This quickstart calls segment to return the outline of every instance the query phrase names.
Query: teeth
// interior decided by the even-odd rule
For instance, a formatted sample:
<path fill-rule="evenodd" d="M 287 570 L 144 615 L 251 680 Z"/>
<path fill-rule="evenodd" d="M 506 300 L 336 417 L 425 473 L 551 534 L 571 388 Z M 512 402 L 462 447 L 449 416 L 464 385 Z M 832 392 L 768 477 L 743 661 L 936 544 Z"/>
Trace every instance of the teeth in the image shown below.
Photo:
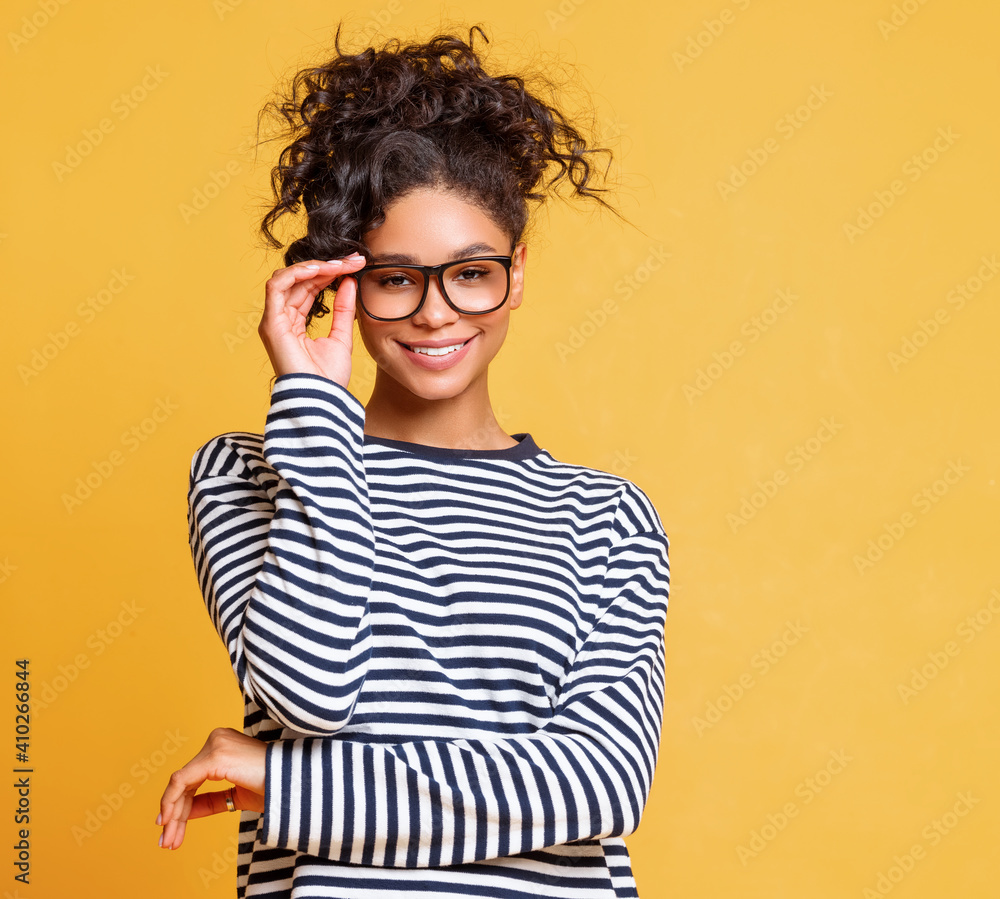
<path fill-rule="evenodd" d="M 461 349 L 466 344 L 464 343 L 450 346 L 437 348 L 431 347 L 420 347 L 412 346 L 408 348 L 414 352 L 432 356 L 442 356 Z"/>

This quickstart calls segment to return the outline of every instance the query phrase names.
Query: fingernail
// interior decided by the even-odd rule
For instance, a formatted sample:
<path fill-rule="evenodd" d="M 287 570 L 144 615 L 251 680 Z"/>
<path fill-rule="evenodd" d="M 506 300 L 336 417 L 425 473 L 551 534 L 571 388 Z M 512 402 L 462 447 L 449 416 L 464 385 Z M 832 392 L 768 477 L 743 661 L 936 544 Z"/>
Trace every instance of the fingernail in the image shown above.
<path fill-rule="evenodd" d="M 163 834 L 161 833 L 159 837 L 158 844 L 162 849 L 163 841 Z"/>
<path fill-rule="evenodd" d="M 304 268 L 314 270 L 319 268 L 319 264 L 308 264 L 304 266 Z"/>
<path fill-rule="evenodd" d="M 162 813 L 157 815 L 156 824 L 158 826 L 162 824 Z"/>

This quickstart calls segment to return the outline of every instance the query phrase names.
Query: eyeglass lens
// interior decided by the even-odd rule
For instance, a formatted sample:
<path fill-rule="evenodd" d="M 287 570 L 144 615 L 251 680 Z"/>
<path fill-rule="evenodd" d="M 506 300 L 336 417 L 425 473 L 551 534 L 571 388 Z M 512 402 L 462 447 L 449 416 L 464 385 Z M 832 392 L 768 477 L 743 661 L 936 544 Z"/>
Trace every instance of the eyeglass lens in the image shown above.
<path fill-rule="evenodd" d="M 401 318 L 412 314 L 417 308 L 424 293 L 426 272 L 404 266 L 394 266 L 389 268 L 364 269 L 359 272 L 358 282 L 361 301 L 369 314 L 382 318 Z M 496 260 L 477 259 L 458 263 L 443 270 L 441 279 L 446 297 L 463 312 L 478 313 L 489 311 L 503 303 L 508 289 L 508 274 L 504 265 Z"/>

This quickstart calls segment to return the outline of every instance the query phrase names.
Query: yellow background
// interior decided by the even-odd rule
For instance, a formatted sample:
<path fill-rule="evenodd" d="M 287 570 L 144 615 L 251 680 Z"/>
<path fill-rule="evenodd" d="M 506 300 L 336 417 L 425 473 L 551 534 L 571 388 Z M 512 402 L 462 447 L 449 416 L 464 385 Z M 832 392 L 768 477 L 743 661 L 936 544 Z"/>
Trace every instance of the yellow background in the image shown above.
<path fill-rule="evenodd" d="M 1000 601 L 997 567 L 997 282 L 969 280 L 998 251 L 998 6 L 972 0 L 808 4 L 777 0 L 653 4 L 510 0 L 446 7 L 415 0 L 345 4 L 184 1 L 162 5 L 15 0 L 3 7 L 0 76 L 6 87 L 0 253 L 3 273 L 4 527 L 0 548 L 4 662 L 13 694 L 15 658 L 29 657 L 35 698 L 55 697 L 32 718 L 32 885 L 13 882 L 13 849 L 4 849 L 2 894 L 9 896 L 234 896 L 234 816 L 194 821 L 180 851 L 159 851 L 154 820 L 164 783 L 218 725 L 242 726 L 238 687 L 200 601 L 187 546 L 185 494 L 192 450 L 223 430 L 262 430 L 271 371 L 255 332 L 264 281 L 278 264 L 252 234 L 275 147 L 248 153 L 258 110 L 277 81 L 322 53 L 341 14 L 359 31 L 381 18 L 391 33 L 430 35 L 441 22 L 486 22 L 500 61 L 560 57 L 599 110 L 601 131 L 619 151 L 619 202 L 633 228 L 582 205 L 551 204 L 530 237 L 526 299 L 492 375 L 494 405 L 507 432 L 528 431 L 557 458 L 621 472 L 649 492 L 672 540 L 673 590 L 667 624 L 667 697 L 660 765 L 641 830 L 629 840 L 642 897 L 993 897 L 997 888 Z M 77 830 L 108 800 L 120 806 L 86 839 Z M 365 401 L 372 371 L 359 350 L 354 390 Z M 93 494 L 69 509 L 65 497 L 92 472 Z M 215 195 L 185 222 L 198 191 Z M 14 823 L 4 814 L 3 846 L 13 846 Z M 71 148 L 93 138 L 75 166 Z"/>

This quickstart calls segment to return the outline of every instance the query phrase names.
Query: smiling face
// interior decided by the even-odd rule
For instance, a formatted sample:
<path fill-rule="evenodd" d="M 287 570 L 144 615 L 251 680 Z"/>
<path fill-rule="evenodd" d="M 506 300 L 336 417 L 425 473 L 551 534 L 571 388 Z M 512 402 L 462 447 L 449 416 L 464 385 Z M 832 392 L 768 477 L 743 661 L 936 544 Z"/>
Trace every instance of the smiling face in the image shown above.
<path fill-rule="evenodd" d="M 358 305 L 357 318 L 363 343 L 376 362 L 384 388 L 400 389 L 424 400 L 449 399 L 480 390 L 485 399 L 488 366 L 501 347 L 507 332 L 510 312 L 522 303 L 525 248 L 523 243 L 516 246 L 510 273 L 510 292 L 506 303 L 497 311 L 480 315 L 466 315 L 453 310 L 443 297 L 436 277 L 431 279 L 425 301 L 416 314 L 402 321 L 384 322 L 372 319 Z M 363 235 L 374 263 L 434 265 L 475 256 L 507 256 L 510 252 L 510 237 L 480 208 L 447 189 L 419 188 L 394 201 L 386 211 L 384 223 Z M 440 349 L 453 346 L 461 347 L 442 354 Z"/>

